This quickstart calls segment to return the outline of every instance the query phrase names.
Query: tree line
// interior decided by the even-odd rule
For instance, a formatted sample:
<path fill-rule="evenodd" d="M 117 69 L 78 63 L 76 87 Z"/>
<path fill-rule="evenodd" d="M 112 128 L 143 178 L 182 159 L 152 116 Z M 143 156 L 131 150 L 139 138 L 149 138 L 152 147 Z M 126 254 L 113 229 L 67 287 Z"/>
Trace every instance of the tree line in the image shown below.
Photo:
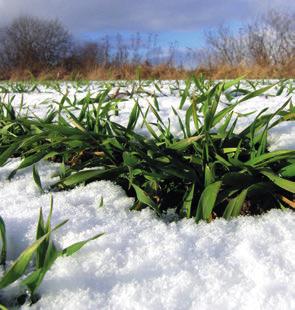
<path fill-rule="evenodd" d="M 206 41 L 207 45 L 200 53 L 200 62 L 204 65 L 208 67 L 219 65 L 237 66 L 242 64 L 247 65 L 273 66 L 284 65 L 294 60 L 295 52 L 295 14 L 289 13 L 284 13 L 272 10 L 266 14 L 256 19 L 256 20 L 241 27 L 237 33 L 233 33 L 229 27 L 223 25 L 213 31 L 206 32 Z"/>
<path fill-rule="evenodd" d="M 38 73 L 48 70 L 59 69 L 60 72 L 67 72 L 86 73 L 95 68 L 108 69 L 112 68 L 119 69 L 128 66 L 134 68 L 139 65 L 151 66 L 163 64 L 168 67 L 175 67 L 174 43 L 173 42 L 167 50 L 160 46 L 157 34 L 151 34 L 143 38 L 139 32 L 128 38 L 124 38 L 120 33 L 112 38 L 105 36 L 96 42 L 91 41 L 87 42 L 80 42 L 74 39 L 70 32 L 57 20 L 46 20 L 35 17 L 27 16 L 21 16 L 12 21 L 10 24 L 0 29 L 0 77 L 4 78 L 9 76 L 12 72 L 21 72 L 28 71 L 33 75 L 38 75 Z"/>
<path fill-rule="evenodd" d="M 138 32 L 128 38 L 118 34 L 113 37 L 105 36 L 97 41 L 79 42 L 73 36 L 58 20 L 46 20 L 30 16 L 20 16 L 4 27 L 0 28 L 0 79 L 19 78 L 25 78 L 29 76 L 51 78 L 134 78 L 136 70 L 140 67 L 144 78 L 183 78 L 189 74 L 204 72 L 209 76 L 220 72 L 220 78 L 234 75 L 244 68 L 253 73 L 257 69 L 271 77 L 295 75 L 295 14 L 271 11 L 252 22 L 242 25 L 238 31 L 234 31 L 229 27 L 222 25 L 205 33 L 206 43 L 204 47 L 196 49 L 188 48 L 180 53 L 176 42 L 172 42 L 168 47 L 161 46 L 157 33 L 143 36 Z"/>

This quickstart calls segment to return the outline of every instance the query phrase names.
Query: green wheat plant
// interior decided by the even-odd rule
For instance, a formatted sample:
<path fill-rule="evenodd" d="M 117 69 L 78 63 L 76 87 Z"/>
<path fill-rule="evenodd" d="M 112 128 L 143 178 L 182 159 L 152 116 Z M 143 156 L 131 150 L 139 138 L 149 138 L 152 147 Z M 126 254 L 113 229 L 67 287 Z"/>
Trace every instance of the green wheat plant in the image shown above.
<path fill-rule="evenodd" d="M 267 94 L 272 90 L 280 94 L 289 87 L 286 81 L 270 85 L 266 84 L 259 88 L 259 83 L 240 79 L 230 81 L 210 82 L 201 77 L 188 79 L 185 83 L 175 82 L 175 89 L 169 89 L 173 93 L 177 90 L 180 95 L 179 109 L 186 112 L 182 118 L 174 108 L 173 111 L 178 120 L 182 133 L 182 137 L 176 136 L 172 133 L 170 123 L 160 118 L 161 109 L 156 94 L 144 89 L 158 82 L 152 81 L 133 83 L 125 82 L 119 87 L 114 95 L 111 91 L 114 85 L 107 82 L 95 97 L 90 91 L 82 100 L 71 100 L 66 93 L 54 109 L 49 111 L 44 118 L 22 117 L 18 115 L 12 120 L 1 116 L 5 127 L 9 122 L 20 127 L 18 132 L 12 125 L 0 137 L 4 141 L 1 145 L 0 166 L 4 165 L 12 157 L 20 156 L 22 160 L 18 168 L 10 173 L 11 179 L 19 169 L 34 165 L 42 159 L 50 160 L 61 164 L 60 180 L 51 187 L 55 190 L 62 190 L 99 180 L 111 180 L 122 186 L 127 194 L 136 198 L 133 210 L 150 207 L 160 216 L 164 215 L 171 209 L 181 218 L 194 218 L 196 222 L 203 220 L 210 221 L 216 217 L 230 218 L 239 215 L 260 214 L 272 208 L 294 208 L 295 180 L 295 150 L 268 151 L 268 131 L 283 122 L 295 121 L 294 108 L 291 99 L 287 98 L 275 112 L 269 114 L 267 109 L 262 110 L 250 125 L 238 132 L 237 125 L 240 118 L 246 115 L 233 112 L 237 106 L 246 104 L 250 99 Z M 120 104 L 127 99 L 134 101 L 126 127 L 113 121 L 113 116 L 120 116 Z M 152 98 L 145 110 L 138 104 L 141 93 Z M 224 96 L 229 101 L 222 109 L 220 103 Z M 145 129 L 149 136 L 137 132 L 138 127 Z M 120 88 L 127 85 L 131 91 L 122 93 Z M 163 96 L 160 82 L 157 89 L 159 96 Z M 152 113 L 154 122 L 147 120 Z"/>
<path fill-rule="evenodd" d="M 26 291 L 22 294 L 10 300 L 1 300 L 1 293 L 0 296 L 0 304 L 4 304 L 8 307 L 15 306 L 19 306 L 25 302 L 36 303 L 40 298 L 37 292 L 38 289 L 47 272 L 58 258 L 64 256 L 71 256 L 79 250 L 90 241 L 94 240 L 102 236 L 103 232 L 86 240 L 75 243 L 63 249 L 58 249 L 55 245 L 52 239 L 52 233 L 57 230 L 68 222 L 68 220 L 63 221 L 51 229 L 51 220 L 53 209 L 53 199 L 51 198 L 50 210 L 46 221 L 44 220 L 42 208 L 40 210 L 36 234 L 36 241 L 24 250 L 14 262 L 10 266 L 6 271 L 6 254 L 7 248 L 5 224 L 2 218 L 0 216 L 0 240 L 2 245 L 1 256 L 1 263 L 4 273 L 0 279 L 0 289 L 3 289 L 9 286 L 16 281 L 20 279 L 21 286 L 26 287 Z"/>

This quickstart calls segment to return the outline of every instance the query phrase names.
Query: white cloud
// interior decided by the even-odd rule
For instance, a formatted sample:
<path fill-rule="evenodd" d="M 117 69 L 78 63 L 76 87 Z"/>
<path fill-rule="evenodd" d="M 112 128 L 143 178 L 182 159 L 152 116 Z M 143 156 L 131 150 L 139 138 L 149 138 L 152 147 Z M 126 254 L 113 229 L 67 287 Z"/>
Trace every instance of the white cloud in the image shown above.
<path fill-rule="evenodd" d="M 178 30 L 182 31 L 191 30 L 197 31 L 200 27 L 213 26 L 226 21 L 247 19 L 262 13 L 268 8 L 288 8 L 288 10 L 295 10 L 295 5 L 294 1 L 288 0 L 205 0 L 168 0 L 164 1 L 152 0 L 148 1 L 136 0 L 74 0 L 70 1 L 66 0 L 13 0 L 7 1 L 4 6 L 4 0 L 0 0 L 0 8 L 5 12 L 5 16 L 2 16 L 0 23 L 6 23 L 21 14 L 26 14 L 38 16 L 44 18 L 58 18 L 71 30 L 75 32 L 90 32 L 110 30 L 119 31 L 169 31 Z"/>

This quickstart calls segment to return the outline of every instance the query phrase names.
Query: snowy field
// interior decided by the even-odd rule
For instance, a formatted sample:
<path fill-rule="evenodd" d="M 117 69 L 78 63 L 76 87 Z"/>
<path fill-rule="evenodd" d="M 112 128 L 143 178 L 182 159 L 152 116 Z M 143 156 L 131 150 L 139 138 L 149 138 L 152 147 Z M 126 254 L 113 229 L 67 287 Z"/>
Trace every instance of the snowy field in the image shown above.
<path fill-rule="evenodd" d="M 122 124 L 127 125 L 131 110 L 136 99 L 144 110 L 147 108 L 149 103 L 153 104 L 155 94 L 160 107 L 159 116 L 168 123 L 169 118 L 171 122 L 171 132 L 177 135 L 181 136 L 181 130 L 178 119 L 173 110 L 172 107 L 177 111 L 180 117 L 184 117 L 186 111 L 191 102 L 187 99 L 181 109 L 178 108 L 181 100 L 179 88 L 185 89 L 184 83 L 175 84 L 174 82 L 162 81 L 160 85 L 160 91 L 152 85 L 148 85 L 142 87 L 142 93 L 135 94 L 131 100 L 128 95 L 132 92 L 133 84 L 124 82 L 111 84 L 112 88 L 109 95 L 117 95 L 121 102 L 119 102 L 120 115 L 118 117 L 114 116 L 113 120 Z M 44 86 L 40 85 L 37 90 L 26 92 L 18 92 L 14 93 L 12 88 L 11 93 L 0 94 L 0 97 L 3 102 L 12 102 L 16 111 L 21 107 L 22 114 L 43 117 L 50 108 L 56 108 L 65 94 L 72 102 L 78 101 L 84 98 L 89 94 L 94 97 L 102 91 L 106 89 L 106 83 L 93 82 L 86 85 L 61 84 L 57 90 L 49 86 Z M 277 95 L 280 86 L 275 86 L 262 95 L 246 101 L 235 108 L 235 112 L 240 115 L 236 129 L 241 130 L 252 122 L 261 110 L 268 108 L 267 113 L 273 113 L 286 102 L 290 98 L 294 103 L 295 93 L 295 82 L 284 88 L 281 94 Z M 295 124 L 290 124 L 282 123 L 270 131 L 269 144 L 270 142 L 270 150 L 285 149 L 295 149 Z M 224 108 L 229 101 L 223 94 L 218 109 Z M 257 88 L 276 83 L 278 81 L 264 81 L 263 84 L 257 83 Z M 155 117 L 151 112 L 147 116 L 147 121 L 155 121 Z M 140 133 L 144 133 L 144 129 L 137 126 L 136 130 Z M 244 96 L 237 94 L 233 101 L 238 100 Z M 251 90 L 247 83 L 243 88 Z"/>
<path fill-rule="evenodd" d="M 47 274 L 39 290 L 42 297 L 39 302 L 31 307 L 23 305 L 24 309 L 200 309 L 295 309 L 295 253 L 294 212 L 274 210 L 262 216 L 252 217 L 241 217 L 228 221 L 222 219 L 196 225 L 193 219 L 171 222 L 158 219 L 148 208 L 141 212 L 129 211 L 133 202 L 118 185 L 107 181 L 94 182 L 69 191 L 40 194 L 32 178 L 32 168 L 20 170 L 11 182 L 7 180 L 7 175 L 20 164 L 18 159 L 13 159 L 0 170 L 0 213 L 6 224 L 8 240 L 8 260 L 14 260 L 25 247 L 32 243 L 35 237 L 39 208 L 48 213 L 51 194 L 54 199 L 53 224 L 59 223 L 62 219 L 69 219 L 68 223 L 55 233 L 56 244 L 62 247 L 105 231 L 104 236 L 88 244 L 72 257 L 60 257 Z M 52 89 L 39 87 L 39 91 L 2 95 L 2 101 L 12 100 L 15 109 L 22 106 L 23 114 L 28 108 L 28 114 L 43 116 L 49 107 L 62 99 L 62 94 Z M 270 112 L 275 111 L 290 98 L 295 98 L 295 91 L 289 95 L 284 91 L 279 95 L 274 87 L 267 94 L 246 101 L 236 108 L 235 112 L 243 114 L 238 125 L 240 129 L 248 125 L 263 108 L 268 107 Z M 148 92 L 157 94 L 160 107 L 159 113 L 164 120 L 170 119 L 172 131 L 180 135 L 179 123 L 171 107 L 175 108 L 180 115 L 184 115 L 188 102 L 179 110 L 180 95 L 166 82 L 161 89 L 162 93 L 151 86 L 145 87 Z M 287 122 L 272 129 L 269 141 L 271 150 L 284 149 L 295 150 L 295 122 Z M 43 162 L 37 166 L 45 189 L 54 181 L 50 176 L 57 170 L 57 164 Z M 113 119 L 126 125 L 135 99 L 119 102 L 120 114 Z M 82 98 L 90 91 L 94 95 L 100 91 L 102 86 L 97 82 L 77 93 L 77 88 L 68 86 L 68 96 Z M 145 107 L 154 98 L 145 94 L 138 97 L 141 106 Z M 2 291 L 7 297 L 17 289 L 18 285 Z M 120 88 L 122 98 L 130 86 Z M 99 207 L 102 196 L 105 205 Z M 221 101 L 226 104 L 227 100 L 224 96 Z M 67 92 L 64 84 L 62 91 Z M 114 93 L 119 92 L 116 86 Z"/>

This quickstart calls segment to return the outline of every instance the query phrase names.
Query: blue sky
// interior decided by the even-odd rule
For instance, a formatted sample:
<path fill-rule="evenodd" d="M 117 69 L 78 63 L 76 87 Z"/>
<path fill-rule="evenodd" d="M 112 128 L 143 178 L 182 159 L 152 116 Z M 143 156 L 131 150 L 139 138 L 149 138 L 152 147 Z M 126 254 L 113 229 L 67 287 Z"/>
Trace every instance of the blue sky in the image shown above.
<path fill-rule="evenodd" d="M 81 39 L 95 39 L 107 34 L 111 36 L 117 33 L 127 35 L 138 32 L 145 33 L 159 33 L 159 41 L 164 45 L 168 46 L 170 42 L 178 41 L 179 48 L 189 47 L 193 48 L 202 46 L 204 42 L 203 32 L 224 23 L 231 26 L 234 32 L 240 25 L 264 13 L 269 9 L 273 8 L 295 12 L 295 0 L 289 0 L 168 0 L 80 0 L 0 0 L 0 26 L 8 23 L 19 15 L 31 15 L 43 18 L 57 18 L 77 37 Z"/>
<path fill-rule="evenodd" d="M 186 48 L 186 47 L 193 48 L 202 46 L 204 43 L 204 36 L 203 31 L 161 31 L 157 32 L 154 32 L 158 35 L 159 41 L 163 46 L 167 46 L 171 43 L 177 42 L 179 47 Z M 115 37 L 117 32 L 125 36 L 124 37 L 128 38 L 135 34 L 134 32 L 130 31 L 123 31 L 117 30 L 119 31 L 103 31 L 98 33 L 94 32 L 87 32 L 79 34 L 78 38 L 81 40 L 85 40 L 94 41 L 103 37 L 106 35 L 110 37 Z M 143 31 L 141 34 L 146 37 L 151 33 Z"/>

